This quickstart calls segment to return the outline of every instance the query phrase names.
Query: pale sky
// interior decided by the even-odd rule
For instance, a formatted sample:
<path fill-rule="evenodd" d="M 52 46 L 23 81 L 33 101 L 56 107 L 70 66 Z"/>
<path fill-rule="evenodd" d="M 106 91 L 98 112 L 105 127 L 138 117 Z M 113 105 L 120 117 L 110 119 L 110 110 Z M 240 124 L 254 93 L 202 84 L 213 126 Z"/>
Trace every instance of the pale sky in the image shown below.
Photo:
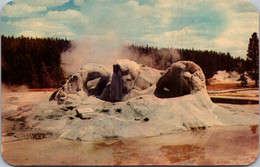
<path fill-rule="evenodd" d="M 229 52 L 234 57 L 246 57 L 249 38 L 253 32 L 258 32 L 258 12 L 256 6 L 245 0 L 15 0 L 6 5 L 2 10 L 1 25 L 1 33 L 9 36 L 48 37 L 66 38 L 76 40 L 83 38 L 94 38 L 100 40 L 107 38 L 116 39 L 121 42 L 126 42 L 130 43 L 163 47 L 186 48 L 191 48 L 203 50 L 212 50 L 220 52 Z"/>

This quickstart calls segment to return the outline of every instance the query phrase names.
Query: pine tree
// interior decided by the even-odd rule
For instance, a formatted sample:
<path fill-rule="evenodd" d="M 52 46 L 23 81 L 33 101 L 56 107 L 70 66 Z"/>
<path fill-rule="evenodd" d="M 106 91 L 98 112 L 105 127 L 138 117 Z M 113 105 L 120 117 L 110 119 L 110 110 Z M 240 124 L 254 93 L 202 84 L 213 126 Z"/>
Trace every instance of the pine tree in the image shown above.
<path fill-rule="evenodd" d="M 247 79 L 245 73 L 243 73 L 239 76 L 241 77 L 236 81 L 241 81 L 241 83 L 240 83 L 242 87 L 247 87 L 248 81 L 247 83 Z"/>
<path fill-rule="evenodd" d="M 253 33 L 251 38 L 250 38 L 248 47 L 247 56 L 247 72 L 250 77 L 251 78 L 255 81 L 255 85 L 256 87 L 258 86 L 259 74 L 259 40 L 256 32 L 254 33 Z"/>

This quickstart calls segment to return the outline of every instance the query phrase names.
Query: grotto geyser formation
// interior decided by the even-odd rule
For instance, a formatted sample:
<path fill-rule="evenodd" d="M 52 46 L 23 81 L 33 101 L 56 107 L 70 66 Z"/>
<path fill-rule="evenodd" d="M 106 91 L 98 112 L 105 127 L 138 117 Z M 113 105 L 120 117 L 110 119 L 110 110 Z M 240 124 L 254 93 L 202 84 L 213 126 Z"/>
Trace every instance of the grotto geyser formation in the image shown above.
<path fill-rule="evenodd" d="M 79 100 L 81 101 L 83 97 L 91 96 L 95 96 L 100 99 L 112 102 L 124 101 L 137 96 L 154 93 L 157 97 L 166 98 L 177 97 L 189 94 L 193 94 L 206 88 L 205 85 L 205 77 L 200 67 L 194 63 L 189 61 L 180 61 L 172 64 L 165 72 L 151 68 L 145 65 L 140 65 L 133 61 L 126 59 L 118 59 L 113 65 L 113 74 L 111 74 L 102 66 L 95 64 L 88 64 L 84 66 L 76 73 L 70 77 L 66 84 L 65 84 L 51 96 L 50 100 L 57 100 L 59 104 L 71 104 L 75 101 Z"/>
<path fill-rule="evenodd" d="M 148 136 L 153 136 L 176 131 L 197 130 L 204 130 L 209 127 L 216 126 L 247 125 L 255 122 L 254 115 L 247 113 L 240 115 L 233 115 L 212 102 L 207 92 L 205 84 L 205 77 L 200 67 L 194 63 L 189 61 L 181 61 L 174 63 L 165 71 L 157 70 L 141 64 L 125 59 L 119 59 L 113 65 L 113 74 L 100 65 L 96 64 L 88 64 L 82 67 L 79 71 L 72 75 L 65 84 L 51 95 L 50 100 L 59 102 L 55 109 L 42 114 L 41 119 L 44 120 L 38 127 L 42 126 L 43 129 L 50 129 L 56 133 L 62 138 L 88 140 L 95 140 L 104 138 Z M 60 119 L 51 121 L 46 118 L 51 114 L 58 114 Z"/>

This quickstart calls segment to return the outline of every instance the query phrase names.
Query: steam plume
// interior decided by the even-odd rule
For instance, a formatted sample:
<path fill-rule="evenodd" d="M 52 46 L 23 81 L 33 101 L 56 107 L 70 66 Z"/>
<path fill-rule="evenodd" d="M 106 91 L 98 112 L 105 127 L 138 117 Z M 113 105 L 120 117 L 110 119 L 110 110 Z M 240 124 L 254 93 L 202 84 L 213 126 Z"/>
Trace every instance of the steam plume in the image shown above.
<path fill-rule="evenodd" d="M 116 59 L 122 58 L 126 58 L 135 61 L 140 64 L 144 64 L 154 68 L 161 69 L 165 69 L 169 67 L 173 63 L 180 60 L 180 56 L 177 50 L 172 48 L 168 49 L 162 48 L 163 49 L 152 48 L 150 53 L 146 54 L 143 53 L 138 50 L 144 46 L 139 46 L 133 49 L 131 42 L 127 41 L 120 40 L 115 34 L 111 33 L 102 37 L 98 37 L 88 36 L 80 40 L 76 41 L 72 41 L 72 47 L 61 55 L 62 62 L 62 66 L 68 76 L 78 71 L 84 64 L 90 63 L 94 63 L 101 64 L 107 68 L 107 70 L 112 71 L 112 65 Z"/>

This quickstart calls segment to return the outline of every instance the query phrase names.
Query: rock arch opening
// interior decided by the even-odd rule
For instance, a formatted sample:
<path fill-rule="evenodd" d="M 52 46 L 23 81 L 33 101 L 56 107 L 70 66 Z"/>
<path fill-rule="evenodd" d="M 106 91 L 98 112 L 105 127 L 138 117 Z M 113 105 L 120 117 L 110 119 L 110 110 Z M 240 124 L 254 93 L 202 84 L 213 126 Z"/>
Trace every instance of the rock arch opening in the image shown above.
<path fill-rule="evenodd" d="M 167 98 L 185 96 L 183 95 L 191 94 L 206 88 L 205 81 L 205 77 L 200 67 L 194 63 L 189 61 L 180 61 L 172 64 L 158 81 L 156 85 L 156 89 L 155 90 L 154 95 L 160 98 Z"/>

